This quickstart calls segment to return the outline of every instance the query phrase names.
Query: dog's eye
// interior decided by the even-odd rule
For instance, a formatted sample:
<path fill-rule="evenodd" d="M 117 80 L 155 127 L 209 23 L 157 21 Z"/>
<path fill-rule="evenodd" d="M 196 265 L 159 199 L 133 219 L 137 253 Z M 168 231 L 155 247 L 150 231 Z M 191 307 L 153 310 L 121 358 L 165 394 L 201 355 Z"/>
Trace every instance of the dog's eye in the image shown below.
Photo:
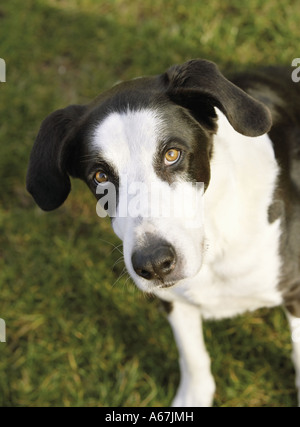
<path fill-rule="evenodd" d="M 173 148 L 167 151 L 165 155 L 165 165 L 169 166 L 170 165 L 174 164 L 179 161 L 179 160 L 181 156 L 181 151 L 177 149 Z"/>
<path fill-rule="evenodd" d="M 95 184 L 102 184 L 108 182 L 108 175 L 104 172 L 100 170 L 101 171 L 99 171 L 95 174 L 94 179 Z"/>

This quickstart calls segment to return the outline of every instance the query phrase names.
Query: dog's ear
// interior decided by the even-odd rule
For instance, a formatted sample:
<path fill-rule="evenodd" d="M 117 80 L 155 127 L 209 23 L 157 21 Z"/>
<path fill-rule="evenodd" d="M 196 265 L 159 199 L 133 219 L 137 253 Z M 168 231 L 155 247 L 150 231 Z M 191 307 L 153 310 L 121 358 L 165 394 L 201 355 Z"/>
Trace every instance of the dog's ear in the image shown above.
<path fill-rule="evenodd" d="M 165 84 L 167 84 L 167 93 L 173 101 L 191 110 L 197 118 L 201 116 L 202 111 L 206 111 L 213 117 L 212 110 L 214 106 L 218 108 L 223 112 L 234 129 L 238 132 L 244 135 L 253 137 L 261 135 L 269 131 L 272 125 L 271 115 L 268 109 L 261 103 L 251 97 L 224 77 L 213 62 L 198 59 L 190 61 L 182 65 L 176 65 L 170 68 L 163 76 Z"/>
<path fill-rule="evenodd" d="M 43 210 L 48 211 L 58 208 L 66 199 L 71 189 L 71 184 L 66 165 L 71 152 L 67 149 L 71 142 L 73 132 L 80 119 L 84 114 L 87 108 L 86 106 L 73 105 L 63 109 L 56 111 L 48 116 L 43 122 L 33 147 L 30 158 L 26 181 L 27 189 L 31 194 L 37 203 Z"/>

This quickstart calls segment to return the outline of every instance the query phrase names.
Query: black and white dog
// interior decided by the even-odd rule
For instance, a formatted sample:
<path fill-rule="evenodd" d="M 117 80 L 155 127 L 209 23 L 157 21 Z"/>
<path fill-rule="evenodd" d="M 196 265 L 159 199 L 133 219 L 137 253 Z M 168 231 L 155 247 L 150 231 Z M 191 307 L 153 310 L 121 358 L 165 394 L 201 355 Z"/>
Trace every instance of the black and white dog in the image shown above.
<path fill-rule="evenodd" d="M 126 267 L 137 286 L 143 291 L 154 294 L 167 303 L 169 318 L 180 353 L 181 382 L 173 406 L 208 406 L 212 404 L 215 385 L 210 369 L 210 360 L 203 341 L 201 319 L 221 319 L 264 307 L 284 306 L 291 326 L 293 341 L 293 358 L 296 370 L 296 386 L 300 388 L 300 237 L 300 87 L 291 80 L 290 72 L 276 67 L 239 75 L 229 81 L 219 71 L 215 64 L 204 60 L 193 60 L 181 65 L 173 66 L 161 75 L 140 78 L 118 84 L 88 105 L 73 105 L 53 113 L 43 122 L 32 151 L 27 178 L 27 187 L 39 206 L 47 211 L 57 208 L 65 201 L 70 191 L 70 177 L 80 178 L 86 182 L 99 201 L 106 197 L 111 186 L 116 189 L 116 206 L 112 214 L 112 228 L 123 242 Z M 146 202 L 145 193 L 151 198 L 151 207 L 161 205 L 155 214 L 138 209 L 136 214 L 120 214 L 134 199 L 140 209 Z M 128 189 L 132 183 L 142 183 L 144 190 L 137 192 Z M 196 216 L 192 222 L 189 210 L 181 209 L 191 205 Z M 161 214 L 167 209 L 168 215 Z"/>

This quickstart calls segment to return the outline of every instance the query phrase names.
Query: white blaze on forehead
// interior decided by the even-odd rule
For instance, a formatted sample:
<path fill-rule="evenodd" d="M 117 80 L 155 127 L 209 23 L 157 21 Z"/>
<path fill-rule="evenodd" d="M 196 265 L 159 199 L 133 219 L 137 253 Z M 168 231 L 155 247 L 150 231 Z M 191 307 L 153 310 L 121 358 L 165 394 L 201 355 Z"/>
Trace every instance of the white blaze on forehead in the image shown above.
<path fill-rule="evenodd" d="M 157 148 L 162 121 L 158 113 L 150 109 L 133 112 L 129 110 L 123 113 L 113 112 L 99 124 L 96 128 L 93 135 L 92 146 L 95 151 L 99 151 L 106 162 L 114 166 L 119 175 L 125 175 L 133 177 L 137 180 L 145 179 L 145 176 L 149 176 L 151 169 L 154 174 L 153 165 L 153 160 Z"/>
<path fill-rule="evenodd" d="M 188 220 L 191 228 L 202 226 L 202 205 L 203 185 L 196 187 L 189 182 L 185 182 L 180 179 L 174 181 L 174 186 L 159 178 L 154 168 L 154 160 L 157 154 L 159 144 L 167 137 L 163 119 L 158 111 L 147 109 L 137 111 L 129 111 L 122 113 L 114 112 L 107 116 L 95 129 L 92 142 L 92 148 L 108 163 L 114 167 L 119 177 L 119 191 L 118 206 L 116 212 L 118 218 L 167 218 L 178 221 L 181 217 L 182 222 Z M 126 223 L 121 221 L 123 225 Z"/>

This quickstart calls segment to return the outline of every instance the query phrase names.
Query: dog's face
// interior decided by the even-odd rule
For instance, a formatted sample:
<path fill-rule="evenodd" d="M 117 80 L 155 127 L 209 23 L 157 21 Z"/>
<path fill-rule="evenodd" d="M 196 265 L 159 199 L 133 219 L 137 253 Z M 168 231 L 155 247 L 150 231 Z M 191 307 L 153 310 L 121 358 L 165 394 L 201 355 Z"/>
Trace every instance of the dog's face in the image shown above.
<path fill-rule="evenodd" d="M 126 94 L 124 94 L 124 112 L 113 112 L 103 117 L 95 127 L 86 146 L 88 158 L 97 159 L 92 169 L 85 172 L 85 179 L 104 205 L 107 198 L 101 196 L 112 182 L 116 191 L 116 210 L 112 220 L 113 229 L 123 242 L 125 261 L 128 271 L 142 291 L 152 291 L 154 287 L 168 287 L 187 277 L 194 276 L 201 268 L 204 237 L 201 216 L 201 200 L 203 189 L 208 187 L 210 176 L 209 160 L 211 153 L 212 134 L 201 126 L 180 107 L 166 102 L 148 108 L 135 111 L 126 106 Z M 189 211 L 188 206 L 194 207 L 194 212 Z"/>
<path fill-rule="evenodd" d="M 99 97 L 90 106 L 72 106 L 54 113 L 44 121 L 32 152 L 27 179 L 28 188 L 40 206 L 46 210 L 55 209 L 63 203 L 70 190 L 70 176 L 81 178 L 86 182 L 99 201 L 99 208 L 105 208 L 111 213 L 113 229 L 123 242 L 126 267 L 133 279 L 143 291 L 150 292 L 158 288 L 167 288 L 198 273 L 202 265 L 205 240 L 202 218 L 202 198 L 209 187 L 210 177 L 210 162 L 213 155 L 214 136 L 217 131 L 217 118 L 214 107 L 221 109 L 235 130 L 248 136 L 257 136 L 267 131 L 271 125 L 269 113 L 264 107 L 226 80 L 218 71 L 215 65 L 206 61 L 196 60 L 183 65 L 173 67 L 164 74 L 151 78 L 143 78 L 120 84 Z"/>

